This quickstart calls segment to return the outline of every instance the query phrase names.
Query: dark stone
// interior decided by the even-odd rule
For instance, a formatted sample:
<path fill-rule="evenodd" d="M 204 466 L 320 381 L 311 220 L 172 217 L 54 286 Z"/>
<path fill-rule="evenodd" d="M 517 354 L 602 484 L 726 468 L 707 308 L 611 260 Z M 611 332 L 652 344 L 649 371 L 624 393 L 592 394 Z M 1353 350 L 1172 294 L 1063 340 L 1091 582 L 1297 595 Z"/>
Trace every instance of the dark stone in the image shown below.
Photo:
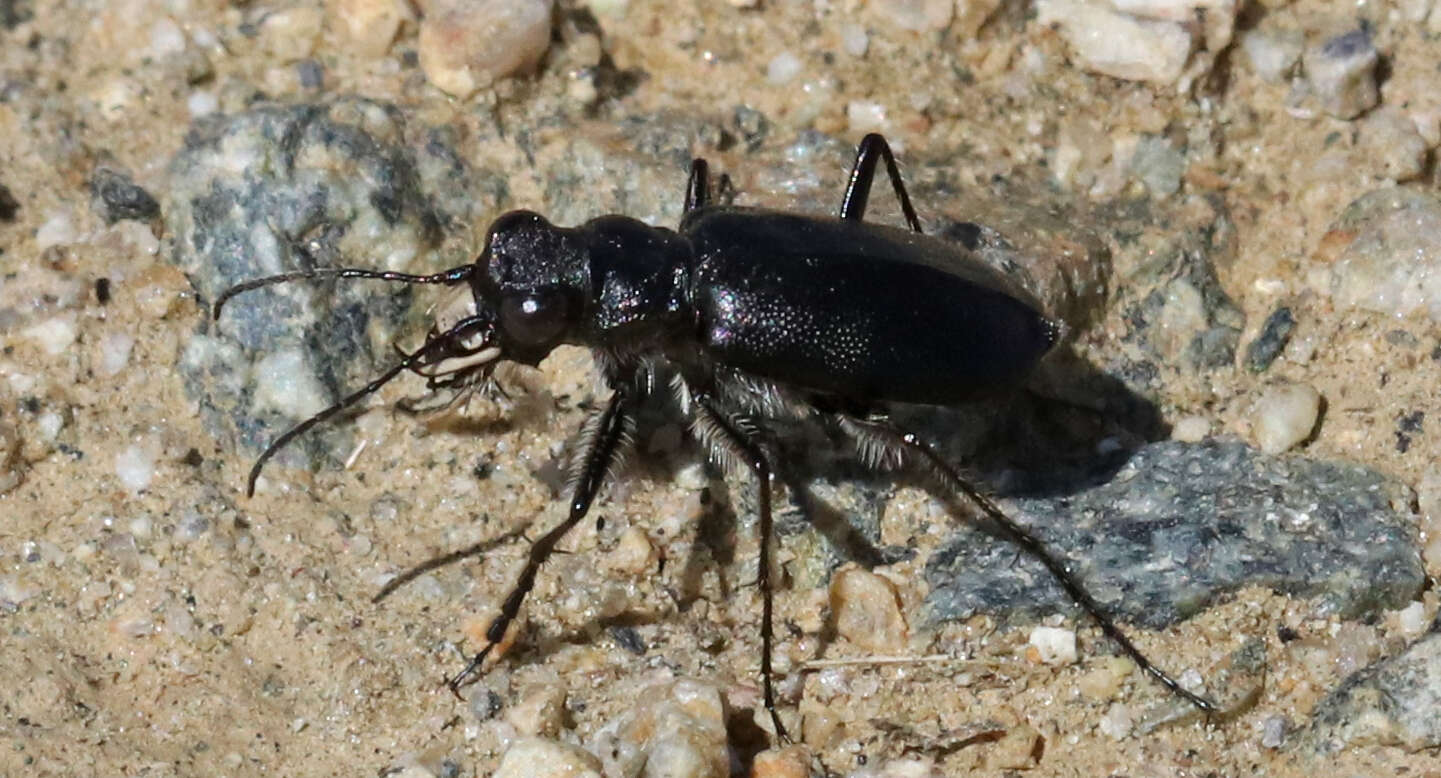
<path fill-rule="evenodd" d="M 610 634 L 617 644 L 630 653 L 637 656 L 645 655 L 647 648 L 645 642 L 634 627 L 623 625 L 616 625 L 609 628 Z"/>
<path fill-rule="evenodd" d="M 295 64 L 301 86 L 306 89 L 318 90 L 324 86 L 324 68 L 318 61 L 311 59 L 306 59 Z"/>
<path fill-rule="evenodd" d="M 9 189 L 0 183 L 0 222 L 14 222 L 20 207 L 19 203 Z"/>
<path fill-rule="evenodd" d="M 1246 364 L 1249 370 L 1256 373 L 1265 372 L 1288 344 L 1296 323 L 1290 308 L 1282 306 L 1277 308 L 1268 316 L 1255 340 L 1249 344 L 1246 354 Z"/>
<path fill-rule="evenodd" d="M 103 166 L 95 168 L 90 181 L 91 192 L 100 206 L 103 217 L 109 225 L 124 220 L 149 221 L 160 214 L 160 205 L 148 191 L 133 182 L 127 173 Z"/>
<path fill-rule="evenodd" d="M 32 0 L 0 0 L 0 26 L 7 30 L 13 29 L 20 24 L 33 18 Z"/>

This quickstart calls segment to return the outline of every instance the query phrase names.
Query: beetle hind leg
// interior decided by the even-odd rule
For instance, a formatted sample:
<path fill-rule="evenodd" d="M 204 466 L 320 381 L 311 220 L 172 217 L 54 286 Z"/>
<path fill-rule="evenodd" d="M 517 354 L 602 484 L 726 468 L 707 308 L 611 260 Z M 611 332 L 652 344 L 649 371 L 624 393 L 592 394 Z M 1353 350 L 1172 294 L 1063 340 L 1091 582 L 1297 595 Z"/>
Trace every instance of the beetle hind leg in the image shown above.
<path fill-rule="evenodd" d="M 1088 614 L 1114 643 L 1147 674 L 1174 694 L 1184 699 L 1209 717 L 1222 712 L 1221 706 L 1205 696 L 1192 692 L 1150 660 L 1127 636 L 1071 571 L 1067 563 L 1047 548 L 1038 537 L 1005 514 L 999 507 L 915 434 L 898 428 L 885 419 L 858 419 L 841 417 L 840 423 L 843 430 L 854 438 L 862 456 L 870 466 L 894 465 L 916 467 L 944 490 L 944 498 L 963 496 L 982 511 L 990 522 L 989 527 L 1043 564 L 1072 601 Z"/>
<path fill-rule="evenodd" d="M 758 500 L 758 518 L 760 542 L 757 579 L 762 595 L 761 640 L 762 644 L 761 667 L 764 705 L 771 719 L 777 738 L 783 742 L 789 742 L 789 736 L 780 719 L 776 708 L 772 659 L 774 639 L 773 626 L 774 592 L 771 564 L 771 549 L 774 539 L 770 477 L 773 469 L 760 442 L 761 432 L 748 417 L 727 412 L 718 406 L 714 398 L 707 394 L 695 393 L 690 396 L 695 432 L 705 446 L 718 458 L 726 462 L 739 462 L 748 467 L 756 481 Z"/>

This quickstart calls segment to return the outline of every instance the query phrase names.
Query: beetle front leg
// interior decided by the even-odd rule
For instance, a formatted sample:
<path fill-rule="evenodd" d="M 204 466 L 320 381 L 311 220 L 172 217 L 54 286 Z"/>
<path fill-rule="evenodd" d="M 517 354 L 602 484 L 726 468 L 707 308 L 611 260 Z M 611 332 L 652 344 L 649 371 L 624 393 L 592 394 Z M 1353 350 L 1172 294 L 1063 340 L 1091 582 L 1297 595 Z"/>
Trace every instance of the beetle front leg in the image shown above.
<path fill-rule="evenodd" d="M 482 664 L 491 651 L 503 638 L 510 625 L 518 615 L 525 598 L 533 588 L 538 571 L 554 550 L 561 538 L 584 518 L 598 493 L 626 438 L 626 430 L 631 424 L 628 391 L 625 387 L 616 387 L 604 410 L 583 428 L 578 455 L 579 466 L 575 472 L 571 504 L 567 518 L 531 545 L 525 566 L 515 585 L 503 603 L 499 614 L 486 630 L 487 645 L 477 653 L 467 666 L 447 682 L 453 694 L 460 698 L 459 688 L 479 679 Z"/>
<path fill-rule="evenodd" d="M 774 586 L 771 573 L 771 547 L 774 536 L 770 486 L 771 466 L 757 439 L 758 433 L 719 410 L 709 395 L 697 395 L 694 399 L 698 432 L 704 443 L 736 456 L 751 470 L 757 485 L 760 542 L 758 560 L 758 583 L 763 597 L 761 632 L 762 647 L 761 668 L 764 704 L 770 716 L 778 739 L 785 742 L 790 740 L 776 710 L 772 660 L 774 636 L 773 632 Z"/>

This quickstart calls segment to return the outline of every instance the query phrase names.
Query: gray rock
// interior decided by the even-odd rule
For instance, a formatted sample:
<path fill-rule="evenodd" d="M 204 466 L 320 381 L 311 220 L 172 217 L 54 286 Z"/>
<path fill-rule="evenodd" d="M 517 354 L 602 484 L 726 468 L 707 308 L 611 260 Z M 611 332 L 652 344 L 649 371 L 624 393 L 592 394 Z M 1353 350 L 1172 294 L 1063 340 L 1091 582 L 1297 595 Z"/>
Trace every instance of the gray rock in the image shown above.
<path fill-rule="evenodd" d="M 1127 291 L 1121 310 L 1130 330 L 1128 339 L 1136 341 L 1146 355 L 1161 365 L 1181 365 L 1194 373 L 1230 367 L 1234 361 L 1245 316 L 1220 285 L 1209 250 L 1183 243 L 1142 266 L 1118 286 Z"/>
<path fill-rule="evenodd" d="M 92 173 L 90 188 L 104 219 L 110 224 L 123 220 L 136 220 L 143 221 L 156 217 L 160 211 L 159 204 L 151 194 L 133 182 L 129 174 L 101 165 Z"/>
<path fill-rule="evenodd" d="M 1295 319 L 1290 308 L 1285 306 L 1278 306 L 1267 318 L 1263 324 L 1260 332 L 1247 348 L 1245 361 L 1249 370 L 1256 373 L 1265 372 L 1285 348 L 1295 327 Z"/>
<path fill-rule="evenodd" d="M 1303 61 L 1307 90 L 1326 114 L 1343 119 L 1354 118 L 1377 104 L 1379 97 L 1376 74 L 1379 55 L 1372 42 L 1370 33 L 1365 28 L 1358 28 L 1329 38 L 1307 49 Z"/>
<path fill-rule="evenodd" d="M 1354 307 L 1402 317 L 1424 312 L 1434 321 L 1441 321 L 1441 200 L 1429 193 L 1406 188 L 1391 187 L 1367 193 L 1350 204 L 1332 227 L 1333 234 L 1355 234 L 1354 238 L 1336 260 L 1332 273 L 1331 293 L 1338 308 Z"/>
<path fill-rule="evenodd" d="M 1130 162 L 1131 171 L 1154 195 L 1172 195 L 1179 190 L 1181 181 L 1186 168 L 1186 161 L 1184 153 L 1176 148 L 1164 137 L 1149 135 L 1141 137 Z"/>
<path fill-rule="evenodd" d="M 1139 449 L 1109 481 L 1073 494 L 1014 500 L 1006 510 L 1070 563 L 1077 576 L 1106 610 L 1134 623 L 1155 629 L 1197 613 L 1222 594 L 1253 584 L 1323 600 L 1323 610 L 1346 617 L 1409 603 L 1424 582 L 1413 517 L 1406 510 L 1406 489 L 1363 467 L 1295 458 L 1271 458 L 1237 442 L 1206 441 L 1195 445 L 1170 440 Z M 1032 616 L 1075 609 L 1040 564 L 971 527 L 963 527 L 931 560 L 926 571 L 933 619 L 963 619 L 978 611 Z"/>
<path fill-rule="evenodd" d="M 1373 744 L 1398 746 L 1413 752 L 1441 747 L 1441 618 L 1437 618 L 1429 632 L 1398 655 L 1375 663 L 1353 674 L 1318 704 L 1308 728 L 1298 742 L 1299 747 L 1323 754 L 1331 754 L 1346 748 Z"/>
<path fill-rule="evenodd" d="M 324 103 L 258 107 L 237 115 L 207 117 L 196 123 L 171 165 L 165 218 L 172 241 L 168 258 L 187 273 L 205 305 L 234 283 L 303 267 L 347 265 L 421 273 L 465 261 L 465 252 L 455 252 L 442 263 L 433 256 L 442 245 L 442 226 L 473 222 L 474 211 L 493 201 L 451 150 L 443 131 L 408 127 L 395 107 L 364 100 L 342 99 Z M 376 282 L 320 283 L 297 282 L 244 293 L 229 302 L 219 322 L 205 321 L 183 351 L 181 370 L 212 432 L 254 448 L 373 376 L 406 318 L 412 295 L 406 287 Z M 298 441 L 296 450 L 312 460 L 333 449 L 323 435 Z"/>

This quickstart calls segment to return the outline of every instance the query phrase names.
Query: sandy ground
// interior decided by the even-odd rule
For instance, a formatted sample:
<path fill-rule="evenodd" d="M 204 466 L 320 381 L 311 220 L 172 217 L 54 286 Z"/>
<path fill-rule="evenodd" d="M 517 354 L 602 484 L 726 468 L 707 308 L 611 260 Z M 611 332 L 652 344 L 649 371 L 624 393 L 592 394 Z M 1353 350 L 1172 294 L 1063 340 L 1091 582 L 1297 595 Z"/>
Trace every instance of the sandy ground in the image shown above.
<path fill-rule="evenodd" d="M 1204 416 L 1213 434 L 1250 435 L 1250 405 L 1269 382 L 1306 381 L 1325 397 L 1326 412 L 1303 456 L 1359 461 L 1415 486 L 1441 450 L 1429 427 L 1397 446 L 1397 419 L 1430 406 L 1441 371 L 1434 321 L 1336 309 L 1315 282 L 1328 228 L 1345 205 L 1387 178 L 1355 140 L 1355 122 L 1287 113 L 1286 86 L 1257 79 L 1237 52 L 1189 92 L 1087 74 L 1072 66 L 1059 36 L 1008 6 L 978 32 L 906 33 L 875 18 L 795 3 L 630 2 L 623 15 L 587 27 L 568 6 L 542 72 L 459 102 L 429 87 L 413 63 L 414 29 L 407 28 L 389 54 L 365 60 L 330 29 L 314 45 L 325 86 L 308 89 L 276 52 L 238 30 L 263 15 L 262 2 L 0 2 L 23 20 L 0 34 L 0 181 L 20 204 L 13 222 L 1 222 L 0 418 L 18 444 L 8 470 L 23 480 L 0 497 L 0 651 L 9 679 L 2 694 L 0 773 L 52 775 L 489 775 L 535 699 L 564 691 L 560 737 L 583 740 L 659 680 L 692 676 L 720 686 L 742 723 L 756 707 L 758 593 L 747 584 L 757 544 L 719 481 L 694 483 L 694 450 L 671 446 L 639 459 L 595 509 L 605 526 L 583 525 L 545 571 L 527 606 L 524 639 L 485 681 L 505 710 L 485 720 L 438 686 L 479 636 L 526 548 L 518 539 L 429 573 L 378 604 L 370 599 L 394 573 L 508 533 L 534 533 L 562 516 L 545 476 L 597 395 L 586 352 L 565 348 L 524 380 L 536 393 L 510 406 L 473 408 L 464 421 L 426 423 L 391 411 L 387 402 L 418 393 L 418 385 L 392 386 L 357 423 L 365 447 L 347 469 L 271 469 L 254 499 L 242 494 L 252 456 L 206 430 L 175 366 L 205 313 L 186 277 L 167 263 L 162 221 L 104 223 L 87 185 L 97 162 L 113 160 L 166 205 L 167 163 L 180 147 L 199 92 L 234 112 L 258 92 L 285 103 L 351 93 L 398 103 L 415 121 L 471 129 L 545 114 L 569 117 L 535 145 L 544 156 L 568 133 L 612 137 L 621 116 L 697 115 L 727 126 L 743 104 L 769 119 L 766 170 L 740 146 L 706 153 L 754 203 L 787 204 L 782 180 L 811 173 L 774 151 L 805 128 L 852 140 L 870 126 L 846 113 L 853 102 L 886 105 L 882 128 L 912 161 L 946 165 L 962 189 L 1005 175 L 1040 177 L 1068 127 L 1118 134 L 1210 132 L 1216 153 L 1190 163 L 1172 212 L 1222 203 L 1235 219 L 1233 260 L 1217 268 L 1223 285 L 1246 315 L 1245 345 L 1279 300 L 1290 301 L 1314 354 L 1254 374 L 1239 366 L 1164 387 L 1156 399 L 1167 420 Z M 1166 632 L 1137 634 L 1143 648 L 1172 667 L 1209 666 L 1250 636 L 1268 642 L 1269 682 L 1254 707 L 1217 727 L 1186 720 L 1147 734 L 1114 735 L 1116 704 L 1140 712 L 1167 699 L 1135 674 L 1113 688 L 1086 680 L 1108 668 L 1106 641 L 1083 625 L 1079 663 L 1058 669 L 1027 659 L 1024 629 L 996 631 L 989 619 L 926 628 L 919 614 L 926 541 L 915 560 L 890 567 L 914 627 L 895 653 L 919 658 L 939 644 L 962 645 L 975 657 L 868 665 L 865 651 L 824 636 L 825 582 L 794 572 L 778 604 L 788 717 L 808 716 L 804 738 L 834 775 L 911 753 L 932 758 L 945 776 L 1024 769 L 1034 775 L 1297 775 L 1316 769 L 1318 757 L 1262 745 L 1263 722 L 1280 716 L 1300 728 L 1321 696 L 1358 665 L 1400 649 L 1405 639 L 1391 614 L 1367 624 L 1329 622 L 1304 602 L 1253 589 Z M 1438 62 L 1438 44 L 1375 2 L 1344 11 L 1373 20 L 1397 91 Z M 1362 744 L 1320 762 L 1337 775 L 1436 775 L 1435 755 Z M 508 181 L 503 206 L 554 210 L 522 158 L 460 141 L 469 162 Z M 647 74 L 616 100 L 586 105 L 573 67 L 598 40 L 616 72 Z M 209 71 L 192 83 L 195 64 L 146 58 L 144 37 L 166 16 L 198 41 Z M 902 489 L 887 508 L 884 541 L 902 544 L 943 513 L 920 493 Z M 1325 2 L 1262 3 L 1249 11 L 1317 30 L 1334 21 Z M 1016 755 L 1013 741 L 944 747 L 967 732 L 1016 731 L 1027 723 L 1044 748 Z M 803 71 L 787 86 L 768 81 L 765 66 L 783 51 L 799 57 Z M 845 55 L 842 35 L 853 18 L 871 32 L 865 57 Z M 800 666 L 821 653 L 863 660 L 839 676 Z M 640 562 L 620 540 L 628 527 L 643 528 L 655 557 Z M 781 561 L 803 557 L 818 541 L 804 532 L 783 539 Z M 104 364 L 118 334 L 134 341 L 118 370 Z M 736 722 L 731 735 L 742 755 L 757 744 L 755 729 Z M 1114 200 L 1139 186 L 1122 178 L 1091 200 Z M 122 476 L 136 458 L 155 465 L 141 483 Z M 616 626 L 642 637 L 643 655 L 623 649 Z M 1087 337 L 1100 350 L 1120 336 L 1101 326 Z M 1280 627 L 1301 627 L 1308 639 L 1283 644 Z M 447 238 L 474 247 L 487 213 L 472 233 Z M 111 279 L 108 303 L 97 300 L 98 278 Z"/>

